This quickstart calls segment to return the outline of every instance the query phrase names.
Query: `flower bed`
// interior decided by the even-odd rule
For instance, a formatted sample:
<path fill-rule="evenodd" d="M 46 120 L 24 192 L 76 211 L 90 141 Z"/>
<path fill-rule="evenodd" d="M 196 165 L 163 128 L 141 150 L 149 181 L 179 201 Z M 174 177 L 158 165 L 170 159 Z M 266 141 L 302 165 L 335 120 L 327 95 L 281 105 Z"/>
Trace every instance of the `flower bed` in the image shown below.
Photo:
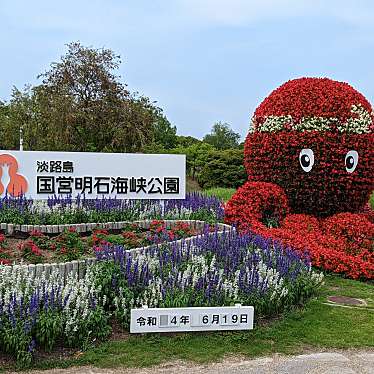
<path fill-rule="evenodd" d="M 201 221 L 197 226 L 195 221 L 183 221 L 145 220 L 147 221 L 128 222 L 124 223 L 122 229 L 94 229 L 90 235 L 78 233 L 74 226 L 60 234 L 54 236 L 48 235 L 36 230 L 31 231 L 27 239 L 11 238 L 0 233 L 0 263 L 5 264 L 19 263 L 19 262 L 32 264 L 45 263 L 51 263 L 72 261 L 94 256 L 95 249 L 98 245 L 107 244 L 119 244 L 124 245 L 128 249 L 148 246 L 152 244 L 158 244 L 165 241 L 171 241 L 193 236 L 202 233 L 205 224 Z M 210 226 L 212 230 L 215 226 Z"/>
<path fill-rule="evenodd" d="M 107 223 L 111 225 L 122 222 L 150 219 L 178 220 L 203 220 L 210 223 L 223 221 L 224 210 L 222 201 L 214 197 L 210 197 L 197 193 L 186 193 L 186 199 L 180 200 L 124 200 L 112 198 L 105 198 L 93 200 L 78 196 L 74 200 L 70 198 L 51 198 L 46 203 L 33 201 L 23 197 L 13 198 L 6 196 L 0 200 L 0 229 L 12 235 L 14 231 L 28 232 L 35 230 L 51 233 L 57 233 L 62 232 L 66 229 L 66 225 L 78 224 L 77 231 L 91 231 L 91 223 Z"/>
<path fill-rule="evenodd" d="M 193 240 L 198 235 L 213 231 L 220 234 L 224 231 L 228 231 L 234 229 L 229 225 L 218 223 L 214 226 L 206 224 L 204 221 L 154 221 L 147 220 L 131 223 L 125 223 L 132 229 L 129 231 L 124 231 L 123 234 L 130 233 L 134 231 L 131 227 L 135 224 L 140 232 L 140 236 L 143 236 L 143 244 L 148 244 L 152 238 L 154 244 L 159 245 L 163 242 L 171 240 L 170 233 L 175 242 L 180 244 L 182 239 L 184 243 Z M 70 275 L 77 275 L 79 279 L 84 277 L 88 267 L 92 266 L 96 261 L 96 257 L 90 257 L 95 255 L 102 245 L 110 245 L 114 242 L 118 242 L 118 237 L 123 237 L 120 235 L 106 234 L 106 230 L 98 230 L 88 239 L 96 243 L 92 248 L 91 256 L 80 260 L 74 260 L 57 263 L 40 262 L 36 264 L 29 264 L 13 265 L 15 269 L 19 267 L 26 269 L 27 273 L 32 277 L 40 278 L 42 276 L 47 277 L 55 271 L 57 271 L 63 279 Z M 126 249 L 132 252 L 142 251 L 148 246 L 138 247 L 133 247 L 140 242 L 134 243 L 130 244 Z M 77 252 L 74 244 L 77 237 L 77 233 L 73 231 L 66 234 L 70 237 L 74 236 L 72 241 L 73 246 L 69 256 Z M 1 265 L 11 265 L 8 257 Z M 130 234 L 130 241 L 134 241 L 134 235 Z M 35 252 L 41 252 L 38 246 Z M 0 258 L 5 254 L 0 251 Z M 148 233 L 148 237 L 144 237 L 144 233 Z M 65 252 L 62 256 L 66 256 Z M 41 236 L 38 236 L 39 241 Z"/>
<path fill-rule="evenodd" d="M 256 318 L 273 315 L 304 301 L 316 292 L 322 281 L 322 276 L 312 271 L 308 260 L 287 249 L 255 235 L 240 236 L 235 230 L 220 232 L 207 232 L 194 238 L 154 245 L 142 250 L 128 251 L 121 245 L 102 244 L 97 252 L 98 262 L 89 268 L 82 279 L 78 280 L 78 275 L 70 273 L 63 276 L 55 270 L 48 277 L 44 274 L 38 277 L 31 276 L 25 267 L 14 267 L 0 266 L 0 350 L 13 354 L 20 364 L 30 362 L 34 351 L 40 347 L 49 350 L 57 344 L 72 346 L 84 346 L 96 340 L 104 339 L 110 332 L 110 317 L 115 318 L 125 329 L 128 325 L 130 308 L 146 305 L 150 307 L 170 307 L 232 305 L 236 303 L 254 306 Z"/>

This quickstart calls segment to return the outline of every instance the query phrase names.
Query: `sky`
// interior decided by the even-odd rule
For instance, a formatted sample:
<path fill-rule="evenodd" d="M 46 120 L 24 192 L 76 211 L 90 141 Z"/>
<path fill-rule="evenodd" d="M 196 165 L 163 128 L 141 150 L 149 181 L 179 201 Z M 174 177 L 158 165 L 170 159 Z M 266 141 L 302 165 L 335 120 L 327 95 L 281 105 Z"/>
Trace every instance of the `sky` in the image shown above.
<path fill-rule="evenodd" d="M 272 90 L 287 80 L 304 76 L 328 77 L 349 83 L 363 94 L 374 104 L 374 1 L 351 0 L 142 0 L 66 0 L 62 1 L 30 0 L 0 0 L 0 77 L 0 100 L 9 100 L 13 86 L 21 88 L 26 84 L 38 84 L 37 75 L 47 70 L 50 64 L 66 52 L 66 43 L 79 40 L 85 46 L 110 48 L 122 57 L 119 73 L 132 91 L 137 91 L 157 102 L 173 125 L 177 125 L 178 135 L 189 135 L 201 138 L 210 131 L 213 124 L 218 121 L 226 122 L 244 138 L 248 130 L 250 119 L 255 109 Z"/>

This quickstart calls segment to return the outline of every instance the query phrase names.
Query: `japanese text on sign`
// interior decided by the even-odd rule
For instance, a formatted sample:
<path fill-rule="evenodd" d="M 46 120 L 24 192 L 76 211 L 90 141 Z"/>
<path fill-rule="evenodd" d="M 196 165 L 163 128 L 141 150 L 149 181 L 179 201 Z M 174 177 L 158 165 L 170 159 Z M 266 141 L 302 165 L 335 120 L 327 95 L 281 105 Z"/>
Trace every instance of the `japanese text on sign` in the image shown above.
<path fill-rule="evenodd" d="M 254 308 L 251 306 L 237 306 L 233 307 L 207 307 L 201 308 L 197 307 L 185 308 L 154 308 L 132 309 L 131 314 L 130 333 L 161 332 L 204 331 L 221 330 L 240 330 L 253 329 L 253 324 Z"/>
<path fill-rule="evenodd" d="M 133 177 L 129 178 L 125 177 L 65 177 L 43 176 L 37 176 L 37 194 L 70 194 L 77 193 L 103 195 L 113 194 L 118 195 L 125 195 L 129 193 L 135 193 L 144 192 L 144 194 L 179 194 L 179 177 L 164 177 L 162 180 L 157 177 L 148 178 L 140 177 L 139 178 Z"/>
<path fill-rule="evenodd" d="M 37 175 L 37 190 L 38 194 L 71 194 L 75 193 L 105 195 L 116 193 L 116 195 L 128 194 L 130 192 L 136 193 L 143 192 L 146 194 L 179 194 L 179 177 L 164 177 L 162 180 L 157 177 L 146 178 L 142 177 L 119 177 L 121 176 L 111 177 L 101 176 L 95 177 L 87 176 L 79 177 L 65 176 Z M 37 160 L 37 173 L 73 173 L 74 166 L 72 161 L 50 160 L 52 161 L 41 161 Z"/>

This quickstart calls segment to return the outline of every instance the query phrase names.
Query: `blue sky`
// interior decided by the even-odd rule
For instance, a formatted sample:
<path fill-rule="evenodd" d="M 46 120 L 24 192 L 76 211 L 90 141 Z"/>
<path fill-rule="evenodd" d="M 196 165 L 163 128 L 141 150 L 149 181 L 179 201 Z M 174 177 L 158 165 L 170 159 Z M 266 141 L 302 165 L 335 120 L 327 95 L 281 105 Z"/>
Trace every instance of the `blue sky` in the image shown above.
<path fill-rule="evenodd" d="M 66 0 L 62 1 L 28 0 L 0 0 L 1 77 L 0 84 L 0 99 L 8 101 L 13 85 L 21 89 L 25 83 L 37 84 L 36 76 L 45 70 L 65 52 L 65 43 L 79 41 L 88 46 L 111 48 L 123 58 L 120 74 L 131 90 L 137 91 L 157 101 L 171 122 L 177 126 L 179 134 L 201 137 L 208 132 L 215 121 L 226 121 L 243 136 L 247 133 L 250 118 L 257 105 L 276 87 L 286 80 L 302 76 L 325 76 L 348 82 L 365 95 L 374 104 L 374 1 L 314 0 L 163 0 Z"/>

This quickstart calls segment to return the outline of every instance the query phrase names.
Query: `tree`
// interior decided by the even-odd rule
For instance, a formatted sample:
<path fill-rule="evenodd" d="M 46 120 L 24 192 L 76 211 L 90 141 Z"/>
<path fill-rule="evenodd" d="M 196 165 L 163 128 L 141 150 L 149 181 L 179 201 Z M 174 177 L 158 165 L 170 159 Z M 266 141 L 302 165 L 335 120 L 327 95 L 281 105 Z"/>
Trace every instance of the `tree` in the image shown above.
<path fill-rule="evenodd" d="M 153 141 L 156 123 L 162 118 L 162 110 L 157 107 L 146 97 L 130 93 L 115 73 L 121 63 L 120 58 L 108 49 L 97 49 L 84 47 L 79 42 L 68 44 L 66 53 L 58 63 L 52 63 L 50 69 L 38 77 L 42 79 L 40 86 L 28 87 L 23 91 L 14 89 L 9 107 L 10 115 L 14 131 L 21 125 L 23 129 L 25 149 L 39 150 L 138 152 Z"/>
<path fill-rule="evenodd" d="M 240 135 L 234 132 L 227 123 L 217 122 L 213 126 L 210 134 L 206 135 L 203 139 L 203 141 L 211 145 L 217 149 L 220 150 L 235 148 L 239 146 Z"/>
<path fill-rule="evenodd" d="M 156 120 L 154 124 L 154 143 L 160 145 L 165 149 L 171 149 L 177 146 L 177 142 L 177 134 L 176 136 L 177 128 L 171 125 L 166 116 L 160 115 Z"/>
<path fill-rule="evenodd" d="M 178 147 L 171 150 L 170 153 L 179 154 L 186 154 L 186 171 L 188 175 L 195 179 L 205 164 L 208 153 L 214 149 L 211 145 L 203 142 L 199 142 L 191 145 L 188 147 Z"/>
<path fill-rule="evenodd" d="M 191 136 L 177 136 L 177 145 L 180 147 L 188 147 L 195 144 L 200 143 L 203 141 Z"/>
<path fill-rule="evenodd" d="M 243 150 L 237 149 L 229 149 L 225 150 L 219 151 L 216 150 L 208 152 L 203 166 L 197 178 L 199 183 L 203 188 L 220 187 L 236 188 L 242 185 L 247 178 L 245 169 L 243 163 Z"/>
<path fill-rule="evenodd" d="M 14 150 L 19 149 L 19 141 L 20 129 L 19 125 L 14 127 L 13 123 L 9 105 L 0 101 L 0 130 L 1 134 L 0 141 L 0 149 L 5 149 Z"/>

